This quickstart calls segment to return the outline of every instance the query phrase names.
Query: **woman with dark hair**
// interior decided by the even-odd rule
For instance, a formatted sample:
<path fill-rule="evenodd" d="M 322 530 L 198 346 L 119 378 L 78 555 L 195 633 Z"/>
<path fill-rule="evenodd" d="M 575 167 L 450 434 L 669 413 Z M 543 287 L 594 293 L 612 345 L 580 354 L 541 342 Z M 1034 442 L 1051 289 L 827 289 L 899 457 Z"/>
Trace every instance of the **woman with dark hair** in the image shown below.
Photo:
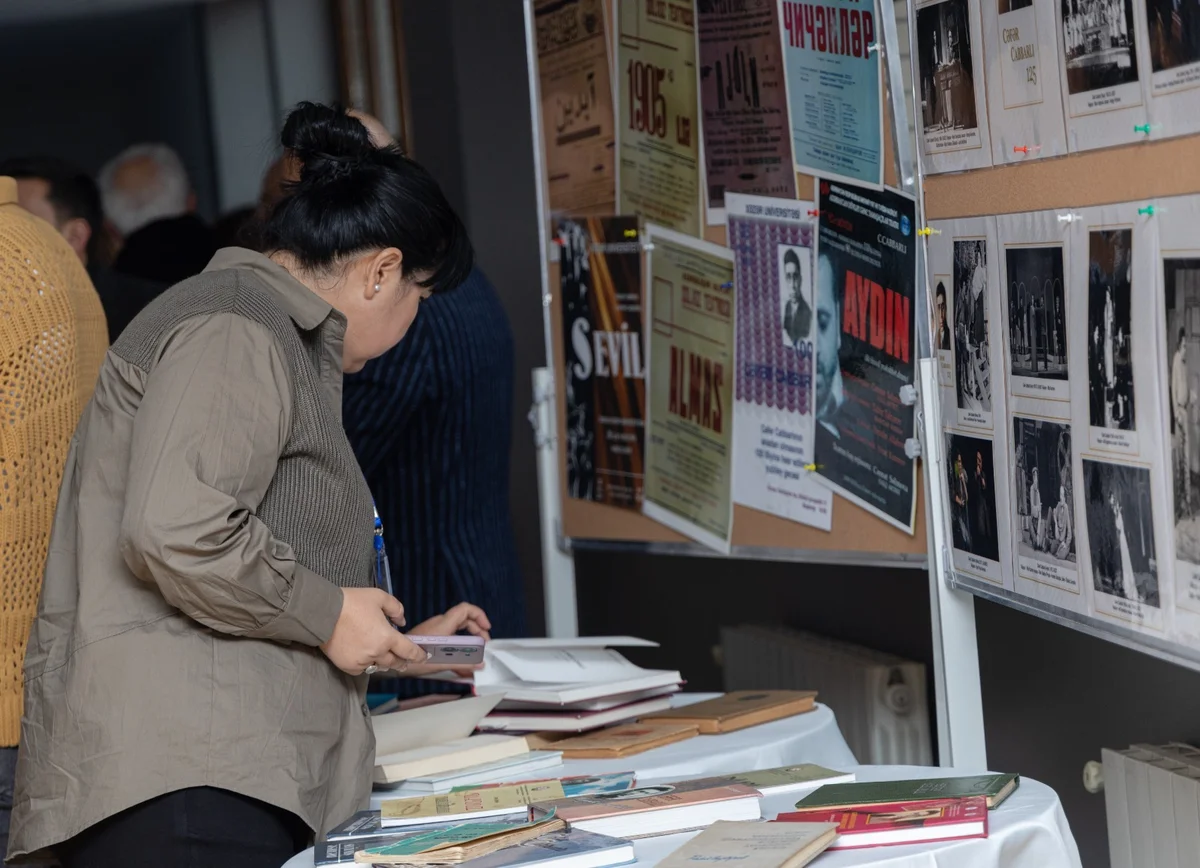
<path fill-rule="evenodd" d="M 281 139 L 302 169 L 262 226 L 263 254 L 227 247 L 200 274 L 163 293 L 132 322 L 109 352 L 67 458 L 38 611 L 25 662 L 25 704 L 9 854 L 14 857 L 49 850 L 66 866 L 275 868 L 330 826 L 368 804 L 375 742 L 364 697 L 368 674 L 382 670 L 416 672 L 427 655 L 403 634 L 403 606 L 378 587 L 372 499 L 341 425 L 341 378 L 401 341 L 424 297 L 462 283 L 474 259 L 464 227 L 429 174 L 394 148 L 373 146 L 362 123 L 337 109 L 304 103 L 289 115 Z M 484 612 L 464 603 L 411 629 L 410 634 L 488 633 Z"/>

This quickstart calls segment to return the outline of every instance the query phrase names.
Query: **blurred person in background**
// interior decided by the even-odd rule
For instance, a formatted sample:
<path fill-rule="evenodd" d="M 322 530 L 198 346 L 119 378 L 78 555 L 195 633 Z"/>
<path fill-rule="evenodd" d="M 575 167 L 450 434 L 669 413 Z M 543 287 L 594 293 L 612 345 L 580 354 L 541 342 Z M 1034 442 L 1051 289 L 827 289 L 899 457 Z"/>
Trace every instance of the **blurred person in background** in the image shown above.
<path fill-rule="evenodd" d="M 77 225 L 64 232 L 19 205 L 19 181 L 0 176 L 0 383 L 0 473 L 3 477 L 3 496 L 0 500 L 0 676 L 0 847 L 6 852 L 23 703 L 23 663 L 27 641 L 35 617 L 63 469 L 76 424 L 91 395 L 107 346 L 104 313 L 78 256 L 77 245 L 86 245 L 86 227 Z"/>
<path fill-rule="evenodd" d="M 117 273 L 101 264 L 98 248 L 104 241 L 105 231 L 100 195 L 95 182 L 85 173 L 65 161 L 51 157 L 10 158 L 0 164 L 0 175 L 15 178 L 20 205 L 56 228 L 85 267 L 103 307 L 108 329 L 108 339 L 111 344 L 142 308 L 166 288 L 166 284 Z"/>
<path fill-rule="evenodd" d="M 464 602 L 401 632 L 397 628 L 416 620 L 377 585 L 372 498 L 340 422 L 342 379 L 401 340 L 423 299 L 461 283 L 473 265 L 466 230 L 429 173 L 394 149 L 374 147 L 363 125 L 334 108 L 302 102 L 290 115 L 280 136 L 302 168 L 263 228 L 264 252 L 224 248 L 201 274 L 166 291 L 134 320 L 110 350 L 66 461 L 36 622 L 30 635 L 9 857 L 55 856 L 65 868 L 274 868 L 369 803 L 375 747 L 365 693 L 369 675 L 380 670 L 428 674 L 415 634 L 452 635 L 464 630 L 487 638 L 488 616 Z"/>
<path fill-rule="evenodd" d="M 202 272 L 217 249 L 213 232 L 195 212 L 196 198 L 182 160 L 170 147 L 159 143 L 147 143 L 130 147 L 108 162 L 100 172 L 98 180 L 105 214 L 121 238 L 120 250 L 113 265 L 115 271 L 170 285 Z"/>
<path fill-rule="evenodd" d="M 394 591 L 417 620 L 440 612 L 459 600 L 470 600 L 487 611 L 495 637 L 521 637 L 527 634 L 523 581 L 517 557 L 509 505 L 509 477 L 514 366 L 513 336 L 499 295 L 484 273 L 476 267 L 460 285 L 425 302 L 405 339 L 345 381 L 343 407 L 345 429 L 375 498 L 384 527 Z M 349 112 L 364 124 L 377 146 L 395 143 L 381 122 L 364 112 Z M 407 680 L 394 686 L 406 694 L 438 690 L 433 683 Z"/>

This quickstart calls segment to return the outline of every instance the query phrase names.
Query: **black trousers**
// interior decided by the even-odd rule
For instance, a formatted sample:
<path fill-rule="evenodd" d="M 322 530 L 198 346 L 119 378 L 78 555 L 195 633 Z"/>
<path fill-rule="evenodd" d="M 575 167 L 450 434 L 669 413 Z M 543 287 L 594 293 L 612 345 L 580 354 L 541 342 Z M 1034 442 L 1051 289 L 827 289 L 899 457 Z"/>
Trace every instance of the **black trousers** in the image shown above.
<path fill-rule="evenodd" d="M 226 790 L 204 787 L 177 791 L 135 806 L 100 823 L 54 849 L 64 868 L 260 868 L 278 868 L 308 846 L 310 832 L 306 824 L 290 812 Z"/>

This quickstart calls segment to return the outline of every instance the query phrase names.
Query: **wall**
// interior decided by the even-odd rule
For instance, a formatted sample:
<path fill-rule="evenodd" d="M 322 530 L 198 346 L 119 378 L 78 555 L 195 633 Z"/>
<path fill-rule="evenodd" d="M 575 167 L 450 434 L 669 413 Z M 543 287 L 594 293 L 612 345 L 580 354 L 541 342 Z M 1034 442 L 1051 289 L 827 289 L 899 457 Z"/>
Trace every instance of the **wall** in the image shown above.
<path fill-rule="evenodd" d="M 407 0 L 403 9 L 412 102 L 414 155 L 434 173 L 467 222 L 480 264 L 500 293 L 515 337 L 515 388 L 512 419 L 511 502 L 518 552 L 525 579 L 530 627 L 535 636 L 543 631 L 541 560 L 535 448 L 526 415 L 532 403 L 531 369 L 545 364 L 529 99 L 527 81 L 523 9 L 521 0 Z"/>
<path fill-rule="evenodd" d="M 65 158 L 93 173 L 125 146 L 147 140 L 163 140 L 180 153 L 192 176 L 201 212 L 212 217 L 217 209 L 214 160 L 209 135 L 202 24 L 198 7 L 172 7 L 133 13 L 4 26 L 0 31 L 0 94 L 0 157 L 43 152 Z"/>

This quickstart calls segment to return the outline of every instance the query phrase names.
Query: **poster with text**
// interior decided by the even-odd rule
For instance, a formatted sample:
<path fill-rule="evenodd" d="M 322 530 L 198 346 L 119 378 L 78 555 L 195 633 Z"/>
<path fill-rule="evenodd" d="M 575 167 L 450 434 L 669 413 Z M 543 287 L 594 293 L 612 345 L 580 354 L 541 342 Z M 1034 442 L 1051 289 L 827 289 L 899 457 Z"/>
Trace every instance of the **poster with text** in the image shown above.
<path fill-rule="evenodd" d="M 734 402 L 734 499 L 737 503 L 830 531 L 833 494 L 805 467 L 813 461 L 814 338 L 816 329 L 814 268 L 815 220 L 807 214 L 814 203 L 730 194 L 727 198 L 729 248 L 734 252 L 737 293 L 737 367 Z"/>
<path fill-rule="evenodd" d="M 989 137 L 979 6 L 964 0 L 933 0 L 918 6 L 916 13 L 916 39 L 919 82 L 918 132 L 927 173 L 958 171 L 990 166 L 992 161 Z"/>
<path fill-rule="evenodd" d="M 1073 152 L 1118 145 L 1140 140 L 1146 135 L 1133 129 L 1146 121 L 1147 114 L 1137 52 L 1137 30 L 1132 0 L 1058 0 L 1060 13 L 1059 28 L 1061 51 L 1063 101 L 1065 105 L 1069 149 Z"/>
<path fill-rule="evenodd" d="M 708 223 L 723 223 L 726 192 L 734 192 L 796 199 L 797 191 L 788 115 L 778 6 L 774 0 L 730 3 L 725 0 L 697 0 L 700 82 L 706 175 Z"/>
<path fill-rule="evenodd" d="M 1162 319 L 1162 339 L 1157 346 L 1159 379 L 1158 395 L 1162 406 L 1158 416 L 1161 448 L 1160 466 L 1164 468 L 1169 497 L 1165 506 L 1173 557 L 1165 558 L 1173 569 L 1176 625 L 1192 646 L 1200 646 L 1200 238 L 1195 231 L 1200 222 L 1200 196 L 1166 198 L 1157 203 L 1171 214 L 1171 220 L 1156 219 L 1157 241 L 1154 269 L 1158 285 L 1158 314 Z"/>
<path fill-rule="evenodd" d="M 718 551 L 729 553 L 732 533 L 733 448 L 732 407 L 736 316 L 733 255 L 728 249 L 649 224 L 645 231 L 650 242 L 648 299 L 651 321 L 649 344 L 649 397 L 646 416 L 647 425 L 644 514 L 668 527 Z"/>
<path fill-rule="evenodd" d="M 1000 215 L 996 219 L 1000 258 L 999 264 L 1004 307 L 1004 355 L 1013 410 L 1051 418 L 1071 419 L 1071 375 L 1068 328 L 1069 314 L 1075 314 L 1067 292 L 1070 243 L 1069 224 L 1059 221 L 1056 211 Z"/>
<path fill-rule="evenodd" d="M 874 0 L 830 0 L 821 4 L 802 0 L 780 0 L 790 125 L 797 171 L 877 187 L 883 183 L 882 101 L 881 52 L 875 49 L 878 33 Z"/>
<path fill-rule="evenodd" d="M 996 405 L 1003 400 L 1003 372 L 1001 347 L 993 337 L 992 323 L 1001 313 L 997 251 L 994 219 L 989 217 L 936 222 L 930 225 L 941 233 L 926 239 L 929 270 L 933 277 L 935 306 L 935 337 L 940 365 L 944 371 L 942 416 L 946 426 L 993 431 L 995 418 L 1003 413 Z"/>
<path fill-rule="evenodd" d="M 694 0 L 613 0 L 618 29 L 616 81 L 618 120 L 617 212 L 624 214 L 636 214 L 651 222 L 692 235 L 700 235 L 702 228 L 701 158 Z"/>
<path fill-rule="evenodd" d="M 891 190 L 874 190 L 821 179 L 817 181 L 820 216 L 817 265 L 815 431 L 815 469 L 839 492 L 899 528 L 912 534 L 916 496 L 916 465 L 906 454 L 906 441 L 914 437 L 914 407 L 902 404 L 900 389 L 915 382 L 916 263 L 915 202 L 911 197 Z"/>
<path fill-rule="evenodd" d="M 1137 50 L 1142 78 L 1148 82 L 1149 102 L 1149 120 L 1152 124 L 1151 137 L 1172 137 L 1200 132 L 1200 0 L 1135 0 L 1139 37 Z"/>
<path fill-rule="evenodd" d="M 570 497 L 639 510 L 643 495 L 643 434 L 645 369 L 642 321 L 641 245 L 636 217 L 562 219 L 557 223 L 556 234 L 560 249 L 560 293 L 563 322 L 563 343 L 566 438 L 565 449 L 567 493 Z"/>
<path fill-rule="evenodd" d="M 1063 155 L 1068 152 L 1061 91 L 1058 30 L 1059 0 L 983 0 L 980 4 L 986 74 L 987 100 L 993 161 L 995 165 Z"/>
<path fill-rule="evenodd" d="M 537 64 L 542 107 L 542 124 L 550 205 L 551 211 L 577 213 L 612 206 L 615 196 L 614 143 L 614 112 L 605 31 L 604 8 L 600 0 L 535 0 L 534 11 L 537 45 Z"/>

